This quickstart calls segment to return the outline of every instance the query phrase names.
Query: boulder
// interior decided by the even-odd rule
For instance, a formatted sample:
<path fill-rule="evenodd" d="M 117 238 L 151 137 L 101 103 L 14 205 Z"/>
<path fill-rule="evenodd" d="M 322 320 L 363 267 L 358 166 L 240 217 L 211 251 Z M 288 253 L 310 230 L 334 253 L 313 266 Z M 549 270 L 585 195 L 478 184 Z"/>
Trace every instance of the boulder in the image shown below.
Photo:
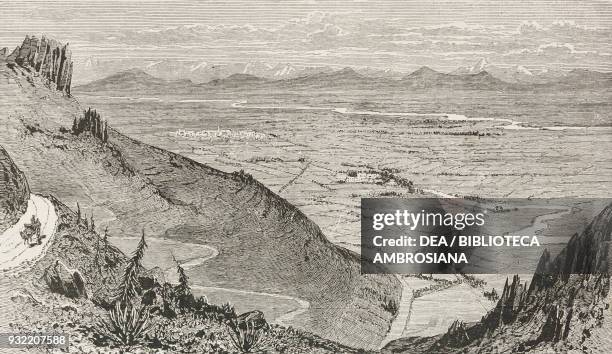
<path fill-rule="evenodd" d="M 254 310 L 242 314 L 237 316 L 236 320 L 237 324 L 237 327 L 243 329 L 247 329 L 247 324 L 256 329 L 266 328 L 268 325 L 265 319 L 263 312 L 258 310 Z"/>
<path fill-rule="evenodd" d="M 51 291 L 61 294 L 70 298 L 88 298 L 84 278 L 78 270 L 68 268 L 65 264 L 58 259 L 55 263 L 48 267 L 44 272 L 43 278 Z"/>
<path fill-rule="evenodd" d="M 24 288 L 19 288 L 21 289 L 16 289 L 11 291 L 10 296 L 11 301 L 18 304 L 28 304 L 34 306 L 41 305 L 41 302 L 36 299 L 28 289 Z"/>

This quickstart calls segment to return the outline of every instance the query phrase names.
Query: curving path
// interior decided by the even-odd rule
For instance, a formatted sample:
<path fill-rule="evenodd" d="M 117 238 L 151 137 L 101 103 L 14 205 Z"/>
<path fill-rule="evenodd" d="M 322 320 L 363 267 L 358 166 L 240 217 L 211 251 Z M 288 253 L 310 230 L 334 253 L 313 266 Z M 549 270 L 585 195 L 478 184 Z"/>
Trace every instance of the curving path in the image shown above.
<path fill-rule="evenodd" d="M 31 194 L 26 211 L 16 223 L 0 235 L 0 271 L 8 271 L 13 272 L 26 269 L 44 256 L 55 234 L 58 218 L 53 203 L 48 199 L 38 195 Z M 26 245 L 21 237 L 20 232 L 24 229 L 24 225 L 30 223 L 32 215 L 35 215 L 41 223 L 41 235 L 45 236 L 41 241 L 41 245 L 30 246 Z"/>
<path fill-rule="evenodd" d="M 396 318 L 392 321 L 391 327 L 383 341 L 381 342 L 380 347 L 381 348 L 392 341 L 402 337 L 404 330 L 409 321 L 413 302 L 414 301 L 413 290 L 408 284 L 403 276 L 396 276 L 401 283 L 402 287 L 401 301 L 400 299 L 399 309 Z"/>

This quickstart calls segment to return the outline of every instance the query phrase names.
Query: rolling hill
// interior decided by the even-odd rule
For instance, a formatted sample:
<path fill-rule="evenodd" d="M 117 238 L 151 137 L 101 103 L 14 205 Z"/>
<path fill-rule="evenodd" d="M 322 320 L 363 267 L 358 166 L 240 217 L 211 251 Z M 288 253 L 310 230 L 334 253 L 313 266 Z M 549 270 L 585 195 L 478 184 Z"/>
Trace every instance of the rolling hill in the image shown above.
<path fill-rule="evenodd" d="M 482 71 L 472 74 L 456 75 L 441 73 L 427 67 L 423 67 L 402 78 L 401 83 L 410 87 L 417 88 L 454 88 L 463 89 L 467 88 L 483 90 L 498 90 L 510 88 L 511 85 L 494 77 L 486 71 Z"/>

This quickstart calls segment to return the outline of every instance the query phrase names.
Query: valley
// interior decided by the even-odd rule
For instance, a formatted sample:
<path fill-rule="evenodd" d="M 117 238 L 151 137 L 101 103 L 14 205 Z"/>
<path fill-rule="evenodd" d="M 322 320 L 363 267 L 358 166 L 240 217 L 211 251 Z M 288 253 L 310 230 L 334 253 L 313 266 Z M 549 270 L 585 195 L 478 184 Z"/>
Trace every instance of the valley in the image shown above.
<path fill-rule="evenodd" d="M 152 239 L 143 265 L 160 271 L 165 281 L 176 282 L 174 257 L 182 264 L 196 294 L 218 304 L 229 302 L 240 312 L 259 309 L 271 323 L 305 330 L 342 345 L 373 350 L 404 343 L 406 336 L 435 337 L 449 331 L 458 321 L 475 322 L 497 305 L 485 295 L 487 290 L 507 291 L 507 274 L 477 276 L 362 275 L 359 269 L 359 202 L 364 197 L 417 197 L 504 198 L 599 197 L 612 186 L 608 92 L 579 88 L 570 97 L 539 86 L 530 92 L 482 73 L 458 77 L 423 68 L 392 84 L 382 80 L 364 84 L 363 77 L 348 69 L 307 78 L 270 82 L 237 75 L 193 88 L 193 83 L 153 79 L 133 71 L 126 79 L 120 75 L 96 90 L 96 83 L 72 89 L 72 98 L 46 89 L 43 79 L 23 68 L 8 65 L 0 71 L 4 83 L 0 104 L 5 109 L 3 145 L 27 176 L 33 193 L 51 193 L 78 210 L 77 225 L 83 211 L 85 223 L 127 254 L 137 245 L 140 233 Z M 594 217 L 583 209 L 556 206 L 542 209 L 534 220 L 524 220 L 519 229 L 544 234 L 553 254 L 563 256 L 562 245 L 573 236 L 559 231 L 566 225 L 565 216 L 590 220 Z M 103 135 L 78 135 L 78 118 L 87 106 L 96 110 L 105 122 Z M 540 265 L 525 261 L 526 271 Z M 134 82 L 142 95 L 134 96 Z M 450 304 L 444 315 L 438 310 Z"/>
<path fill-rule="evenodd" d="M 381 90 L 330 90 L 310 87 L 281 92 L 268 84 L 258 88 L 219 88 L 183 96 L 148 94 L 142 97 L 125 95 L 120 91 L 109 95 L 75 91 L 83 104 L 99 107 L 116 126 L 143 141 L 228 172 L 244 170 L 295 205 L 319 225 L 331 242 L 359 253 L 359 205 L 362 197 L 392 197 L 455 196 L 512 198 L 597 197 L 599 188 L 612 188 L 611 159 L 605 151 L 610 148 L 612 135 L 604 95 L 576 92 L 594 101 L 575 111 L 562 111 L 563 103 L 574 100 L 544 90 L 534 97 L 518 92 L 434 91 L 438 93 L 403 90 L 391 93 Z M 484 275 L 485 288 L 472 288 L 467 284 L 445 287 L 413 300 L 411 292 L 432 284 L 420 285 L 411 278 L 401 278 L 403 292 L 399 313 L 382 344 L 404 336 L 441 334 L 454 320 L 475 321 L 496 305 L 483 296 L 483 291 L 494 289 L 501 294 L 507 275 Z M 555 255 L 571 235 L 549 234 L 548 247 Z M 437 309 L 451 302 L 454 310 L 442 316 Z M 547 222 L 552 225 L 560 215 L 555 215 Z M 181 130 L 200 134 L 177 134 Z"/>

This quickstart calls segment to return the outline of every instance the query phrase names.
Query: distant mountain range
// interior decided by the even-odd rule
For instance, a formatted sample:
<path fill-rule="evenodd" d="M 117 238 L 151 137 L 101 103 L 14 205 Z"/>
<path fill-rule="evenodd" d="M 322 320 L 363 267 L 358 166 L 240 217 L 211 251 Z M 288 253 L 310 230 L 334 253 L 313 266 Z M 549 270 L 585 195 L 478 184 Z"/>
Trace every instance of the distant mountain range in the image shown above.
<path fill-rule="evenodd" d="M 106 77 L 115 73 L 135 68 L 139 68 L 155 77 L 169 80 L 188 79 L 196 83 L 203 83 L 226 78 L 235 74 L 247 74 L 270 80 L 276 80 L 289 79 L 323 73 L 330 73 L 337 70 L 328 66 L 300 66 L 292 64 L 270 64 L 259 62 L 220 64 L 212 64 L 208 62 L 164 60 L 150 63 L 143 66 L 141 62 L 135 60 L 105 61 L 93 58 L 89 58 L 78 65 L 79 79 L 81 83 L 89 82 Z M 365 77 L 377 77 L 393 79 L 400 79 L 405 74 L 395 71 L 365 67 L 354 69 Z"/>
<path fill-rule="evenodd" d="M 218 64 L 213 64 L 203 61 L 180 61 L 167 59 L 143 64 L 141 60 L 121 60 L 117 61 L 101 60 L 90 57 L 82 63 L 75 64 L 78 75 L 78 83 L 86 83 L 108 77 L 116 73 L 137 68 L 157 78 L 173 81 L 180 80 L 189 80 L 197 84 L 225 79 L 237 74 L 251 75 L 272 81 L 300 78 L 323 74 L 331 74 L 340 70 L 329 66 L 306 66 L 287 63 L 272 64 L 261 62 Z M 452 75 L 474 75 L 485 71 L 495 78 L 508 83 L 521 84 L 537 84 L 561 81 L 565 78 L 572 76 L 571 71 L 547 68 L 541 69 L 529 69 L 523 65 L 505 66 L 492 64 L 485 58 L 480 58 L 471 65 L 460 67 L 448 73 Z M 399 80 L 406 77 L 408 73 L 387 69 L 381 69 L 369 67 L 356 67 L 351 69 L 356 73 L 364 77 L 374 79 Z M 584 69 L 575 69 L 579 71 Z"/>
<path fill-rule="evenodd" d="M 485 58 L 481 58 L 471 66 L 461 67 L 451 72 L 451 74 L 459 75 L 470 74 L 475 74 L 486 71 L 495 77 L 509 83 L 524 83 L 528 84 L 537 83 L 543 83 L 555 81 L 558 81 L 567 75 L 570 72 L 559 70 L 546 69 L 538 70 L 530 70 L 521 65 L 517 65 L 510 67 L 502 67 L 491 64 Z"/>
<path fill-rule="evenodd" d="M 542 71 L 534 73 L 521 66 L 513 68 L 502 68 L 491 65 L 484 59 L 472 66 L 460 68 L 450 73 L 442 73 L 427 67 L 423 67 L 409 74 L 401 76 L 390 72 L 380 73 L 349 68 L 334 70 L 326 67 L 305 69 L 298 71 L 288 67 L 273 67 L 279 70 L 279 76 L 264 75 L 266 70 L 260 71 L 261 67 L 251 66 L 251 71 L 260 73 L 260 75 L 249 73 L 235 73 L 198 83 L 188 79 L 170 79 L 154 75 L 148 69 L 129 69 L 75 88 L 76 91 L 86 92 L 107 91 L 174 92 L 174 93 L 195 92 L 204 88 L 247 88 L 262 85 L 269 88 L 279 87 L 348 88 L 369 88 L 376 87 L 399 88 L 447 88 L 492 90 L 523 89 L 527 86 L 554 87 L 562 88 L 609 87 L 612 82 L 612 74 L 580 69 L 564 72 Z M 203 66 L 193 70 L 201 70 Z"/>

